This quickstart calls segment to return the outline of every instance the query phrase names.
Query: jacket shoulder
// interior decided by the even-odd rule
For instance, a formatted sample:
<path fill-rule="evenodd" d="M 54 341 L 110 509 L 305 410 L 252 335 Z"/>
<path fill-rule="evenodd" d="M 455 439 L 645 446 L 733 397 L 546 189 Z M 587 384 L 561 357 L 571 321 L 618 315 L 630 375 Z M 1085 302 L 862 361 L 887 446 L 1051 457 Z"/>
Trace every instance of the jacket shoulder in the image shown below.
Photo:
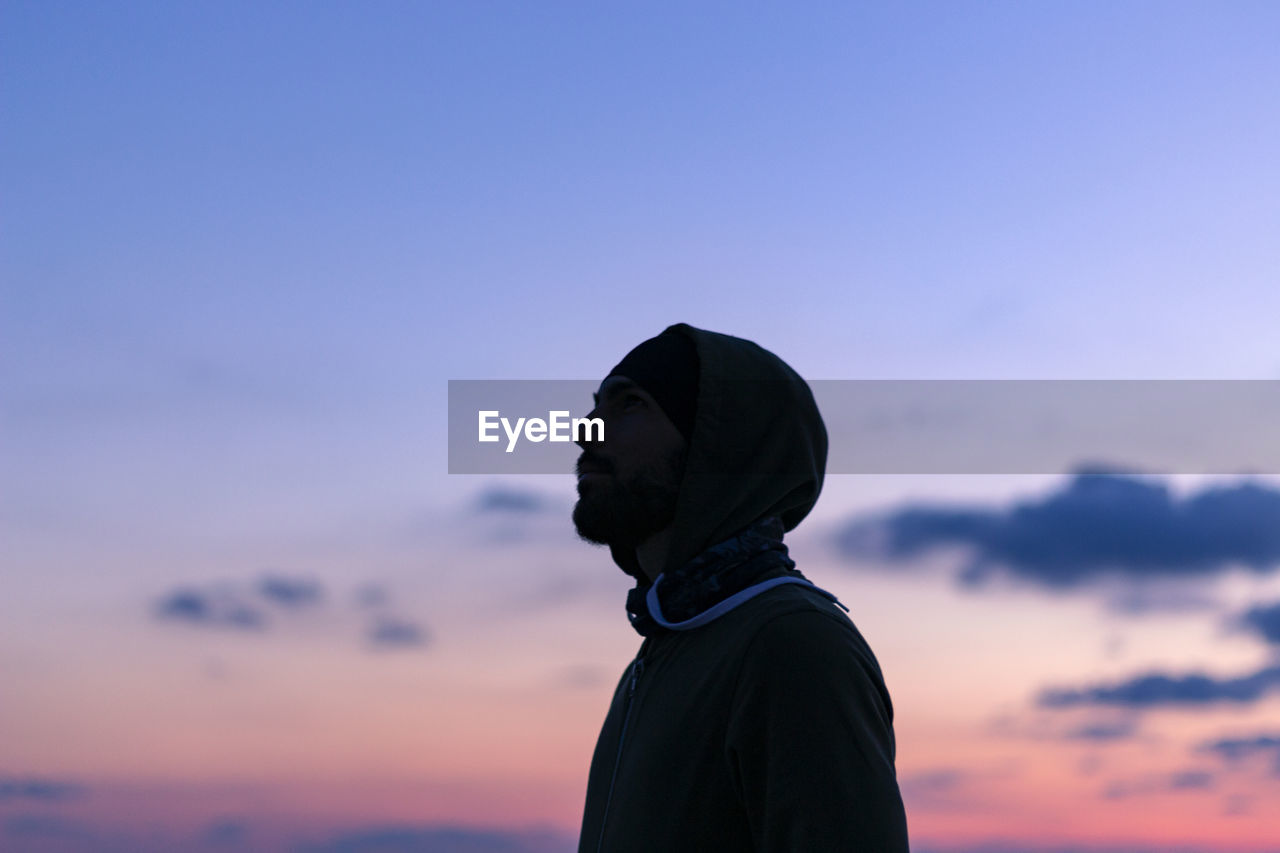
<path fill-rule="evenodd" d="M 742 652 L 736 680 L 739 691 L 750 688 L 755 681 L 789 686 L 803 695 L 842 689 L 852 689 L 867 696 L 887 725 L 893 720 L 892 705 L 877 658 L 857 627 L 841 608 L 821 593 L 799 585 L 788 585 L 773 590 L 774 596 L 762 595 L 760 605 L 745 614 L 740 641 Z"/>
<path fill-rule="evenodd" d="M 754 613 L 750 636 L 739 661 L 724 746 L 733 786 L 747 814 L 757 849 L 823 851 L 862 849 L 898 853 L 907 851 L 905 816 L 896 780 L 892 706 L 874 655 L 847 615 L 818 593 L 803 589 Z"/>
<path fill-rule="evenodd" d="M 845 642 L 864 650 L 866 655 L 874 659 L 866 640 L 842 608 L 821 592 L 799 584 L 788 584 L 773 589 L 744 605 L 740 630 L 747 635 L 744 639 L 748 645 L 801 644 L 831 642 Z"/>

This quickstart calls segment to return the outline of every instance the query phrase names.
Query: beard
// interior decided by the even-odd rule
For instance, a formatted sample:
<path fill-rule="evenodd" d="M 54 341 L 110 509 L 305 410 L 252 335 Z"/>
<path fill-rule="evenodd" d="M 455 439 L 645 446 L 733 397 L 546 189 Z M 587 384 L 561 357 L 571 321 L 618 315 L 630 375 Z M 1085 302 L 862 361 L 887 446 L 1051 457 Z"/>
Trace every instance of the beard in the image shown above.
<path fill-rule="evenodd" d="M 613 546 L 633 547 L 667 527 L 674 521 L 676 505 L 686 452 L 680 451 L 622 481 L 610 470 L 606 476 L 593 478 L 588 485 L 579 485 L 580 498 L 574 508 L 572 518 L 579 537 L 590 543 Z"/>

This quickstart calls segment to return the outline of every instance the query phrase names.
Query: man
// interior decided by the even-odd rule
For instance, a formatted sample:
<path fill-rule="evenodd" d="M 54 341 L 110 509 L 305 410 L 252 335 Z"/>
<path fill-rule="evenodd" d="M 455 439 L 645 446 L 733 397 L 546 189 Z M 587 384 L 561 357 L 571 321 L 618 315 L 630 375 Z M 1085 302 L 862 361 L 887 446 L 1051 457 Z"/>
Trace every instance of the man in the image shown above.
<path fill-rule="evenodd" d="M 854 851 L 904 853 L 908 848 L 905 816 L 895 776 L 892 706 L 874 655 L 833 596 L 809 583 L 790 560 L 781 538 L 809 513 L 822 487 L 827 451 L 826 430 L 807 384 L 779 358 L 749 341 L 678 324 L 633 349 L 601 383 L 592 415 L 605 421 L 603 442 L 582 442 L 574 523 L 582 539 L 609 546 L 615 563 L 638 581 L 626 600 L 631 624 L 645 639 L 618 685 L 592 760 L 578 853 L 700 853 Z"/>

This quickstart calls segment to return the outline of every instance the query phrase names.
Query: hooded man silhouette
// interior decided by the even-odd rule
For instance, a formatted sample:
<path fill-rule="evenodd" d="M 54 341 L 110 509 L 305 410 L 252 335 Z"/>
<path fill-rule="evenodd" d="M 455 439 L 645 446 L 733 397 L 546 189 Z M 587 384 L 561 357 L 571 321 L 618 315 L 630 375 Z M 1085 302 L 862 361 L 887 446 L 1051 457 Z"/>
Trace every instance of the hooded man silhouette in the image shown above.
<path fill-rule="evenodd" d="M 808 385 L 780 358 L 749 341 L 677 323 L 633 349 L 602 381 L 591 416 L 605 420 L 604 442 L 582 442 L 574 523 L 582 539 L 609 546 L 614 562 L 638 582 L 627 598 L 628 617 L 645 640 L 617 686 L 592 758 L 578 853 L 692 853 L 865 851 L 907 853 L 907 827 L 894 767 L 893 709 L 877 661 L 839 602 L 796 570 L 781 539 L 809 513 L 821 491 L 827 454 L 827 434 Z"/>

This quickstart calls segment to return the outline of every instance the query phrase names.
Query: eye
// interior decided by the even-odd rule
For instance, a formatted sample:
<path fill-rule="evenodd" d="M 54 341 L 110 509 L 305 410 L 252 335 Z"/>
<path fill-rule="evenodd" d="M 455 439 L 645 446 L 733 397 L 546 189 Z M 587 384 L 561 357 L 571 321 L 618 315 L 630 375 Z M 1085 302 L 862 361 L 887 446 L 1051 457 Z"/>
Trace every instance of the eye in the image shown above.
<path fill-rule="evenodd" d="M 624 408 L 631 408 L 637 405 L 644 405 L 645 403 L 644 399 L 634 394 L 627 394 L 623 400 L 623 404 Z"/>

